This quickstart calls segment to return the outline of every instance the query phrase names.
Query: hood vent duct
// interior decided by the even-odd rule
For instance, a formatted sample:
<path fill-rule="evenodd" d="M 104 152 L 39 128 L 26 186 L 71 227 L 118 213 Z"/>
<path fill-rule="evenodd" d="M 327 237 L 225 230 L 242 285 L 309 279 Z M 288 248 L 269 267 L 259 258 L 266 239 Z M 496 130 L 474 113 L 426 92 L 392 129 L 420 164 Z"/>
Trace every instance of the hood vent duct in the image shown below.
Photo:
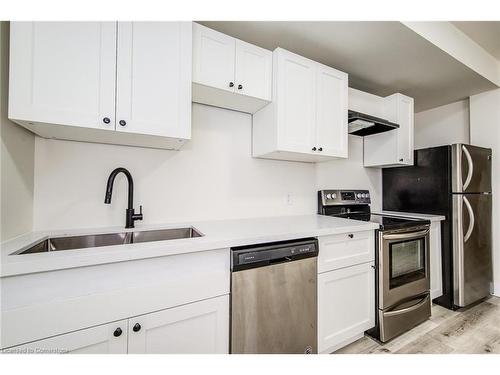
<path fill-rule="evenodd" d="M 365 136 L 388 131 L 399 128 L 399 125 L 380 118 L 354 111 L 348 110 L 348 133 L 351 135 L 361 136 Z"/>

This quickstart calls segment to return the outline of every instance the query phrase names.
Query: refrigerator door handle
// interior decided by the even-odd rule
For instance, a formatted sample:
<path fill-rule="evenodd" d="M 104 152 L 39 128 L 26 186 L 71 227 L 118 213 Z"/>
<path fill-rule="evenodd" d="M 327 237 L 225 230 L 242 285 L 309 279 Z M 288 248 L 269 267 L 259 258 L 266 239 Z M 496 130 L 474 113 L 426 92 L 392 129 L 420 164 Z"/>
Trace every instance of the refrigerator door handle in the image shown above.
<path fill-rule="evenodd" d="M 475 220 L 474 213 L 471 206 L 469 201 L 468 200 L 465 196 L 463 196 L 463 200 L 468 211 L 469 217 L 469 226 L 465 234 L 464 239 L 464 243 L 466 243 L 470 237 L 472 233 L 475 224 Z"/>
<path fill-rule="evenodd" d="M 469 152 L 465 146 L 463 145 L 462 144 L 462 149 L 466 157 L 468 165 L 468 171 L 465 183 L 463 183 L 463 190 L 461 191 L 465 191 L 469 185 L 472 178 L 473 172 L 473 163 L 472 158 Z"/>

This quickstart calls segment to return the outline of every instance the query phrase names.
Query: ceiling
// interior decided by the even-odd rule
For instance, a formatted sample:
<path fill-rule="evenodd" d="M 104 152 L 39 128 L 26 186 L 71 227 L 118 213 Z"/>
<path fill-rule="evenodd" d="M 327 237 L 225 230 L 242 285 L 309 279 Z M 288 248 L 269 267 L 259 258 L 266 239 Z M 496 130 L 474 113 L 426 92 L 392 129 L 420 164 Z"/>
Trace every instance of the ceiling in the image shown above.
<path fill-rule="evenodd" d="M 451 23 L 459 29 L 487 51 L 490 54 L 500 61 L 500 21 L 456 21 Z"/>
<path fill-rule="evenodd" d="M 399 92 L 415 98 L 415 110 L 418 112 L 463 99 L 471 95 L 496 88 L 494 84 L 461 63 L 399 22 L 364 22 L 326 21 L 304 22 L 246 21 L 201 21 L 204 25 L 256 45 L 272 50 L 278 46 L 348 73 L 350 86 L 382 97 Z"/>

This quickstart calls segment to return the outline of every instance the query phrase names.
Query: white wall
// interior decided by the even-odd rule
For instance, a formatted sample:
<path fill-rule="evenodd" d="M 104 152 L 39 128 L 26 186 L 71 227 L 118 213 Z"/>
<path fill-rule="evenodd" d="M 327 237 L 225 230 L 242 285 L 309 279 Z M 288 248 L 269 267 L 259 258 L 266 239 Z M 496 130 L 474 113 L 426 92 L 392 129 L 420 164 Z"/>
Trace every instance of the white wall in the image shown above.
<path fill-rule="evenodd" d="M 192 139 L 180 152 L 119 146 L 52 140 L 37 137 L 35 151 L 35 185 L 34 230 L 45 229 L 110 226 L 122 226 L 124 222 L 127 188 L 124 176 L 117 177 L 111 206 L 103 203 L 107 177 L 114 168 L 121 166 L 131 170 L 135 184 L 135 207 L 144 206 L 144 223 L 158 223 L 210 219 L 314 213 L 316 209 L 315 164 L 255 159 L 251 157 L 251 115 L 193 103 Z M 287 201 L 287 193 L 291 193 L 291 205 Z"/>
<path fill-rule="evenodd" d="M 470 97 L 471 140 L 471 144 L 492 148 L 492 183 L 493 205 L 493 251 L 494 291 L 495 295 L 500 296 L 500 89 L 499 89 L 476 95 Z"/>
<path fill-rule="evenodd" d="M 325 189 L 368 189 L 371 194 L 371 205 L 372 211 L 380 210 L 382 206 L 382 176 L 381 169 L 377 168 L 363 168 L 363 137 L 349 136 L 349 155 L 348 159 L 342 159 L 319 163 L 316 163 L 316 183 L 318 190 Z"/>
<path fill-rule="evenodd" d="M 363 145 L 361 137 L 349 136 L 349 158 L 316 164 L 255 159 L 251 157 L 251 115 L 197 104 L 193 104 L 192 139 L 180 152 L 43 139 L 36 136 L 35 157 L 34 230 L 123 226 L 127 189 L 126 179 L 122 176 L 117 177 L 111 206 L 103 203 L 107 177 L 114 168 L 122 166 L 130 170 L 134 178 L 135 186 L 134 204 L 137 210 L 142 203 L 144 211 L 144 221 L 135 224 L 172 222 L 242 217 L 299 214 L 311 214 L 316 212 L 316 193 L 318 189 L 335 188 L 368 189 L 372 192 L 372 209 L 381 208 L 381 169 L 363 168 Z M 290 194 L 291 202 L 286 198 Z"/>
<path fill-rule="evenodd" d="M 35 136 L 23 128 L 13 123 L 7 118 L 8 112 L 8 66 L 9 44 L 9 23 L 4 21 L 0 23 L 0 109 L 1 159 L 1 202 L 0 237 L 2 241 L 32 230 L 33 212 L 34 166 L 34 152 Z"/>
<path fill-rule="evenodd" d="M 435 108 L 415 114 L 415 126 L 414 135 L 415 149 L 419 149 L 456 143 L 469 143 L 469 100 L 463 100 L 457 102 Z"/>

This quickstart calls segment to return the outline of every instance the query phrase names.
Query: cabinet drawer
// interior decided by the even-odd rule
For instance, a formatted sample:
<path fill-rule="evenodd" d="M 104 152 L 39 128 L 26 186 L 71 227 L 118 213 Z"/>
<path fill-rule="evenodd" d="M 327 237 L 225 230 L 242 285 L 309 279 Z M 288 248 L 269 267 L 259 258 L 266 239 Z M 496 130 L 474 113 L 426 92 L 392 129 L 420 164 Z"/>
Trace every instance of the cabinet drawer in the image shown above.
<path fill-rule="evenodd" d="M 374 259 L 374 231 L 357 232 L 347 233 L 329 236 L 319 237 L 318 273 L 324 272 L 363 263 L 373 261 Z"/>

